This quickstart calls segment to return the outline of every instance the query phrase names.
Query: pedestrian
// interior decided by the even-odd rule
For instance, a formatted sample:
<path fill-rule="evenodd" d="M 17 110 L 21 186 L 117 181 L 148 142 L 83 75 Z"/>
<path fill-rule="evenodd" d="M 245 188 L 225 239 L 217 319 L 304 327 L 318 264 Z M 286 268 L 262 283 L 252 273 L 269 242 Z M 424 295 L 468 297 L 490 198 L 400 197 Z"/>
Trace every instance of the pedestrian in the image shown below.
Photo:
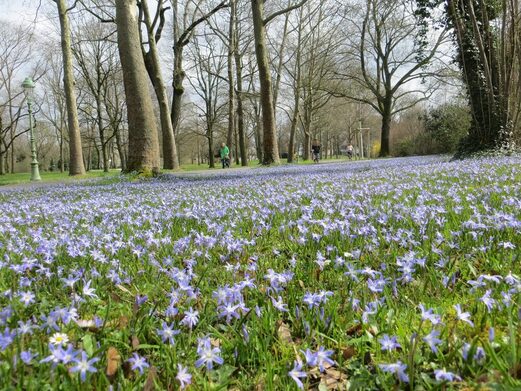
<path fill-rule="evenodd" d="M 347 154 L 350 160 L 352 159 L 353 155 L 353 145 L 350 143 L 347 147 Z"/>
<path fill-rule="evenodd" d="M 316 139 L 314 139 L 311 146 L 313 157 L 313 161 L 317 163 L 319 162 L 321 145 L 319 141 Z"/>
<path fill-rule="evenodd" d="M 230 166 L 229 149 L 224 142 L 223 142 L 219 151 L 223 169 L 231 167 Z"/>

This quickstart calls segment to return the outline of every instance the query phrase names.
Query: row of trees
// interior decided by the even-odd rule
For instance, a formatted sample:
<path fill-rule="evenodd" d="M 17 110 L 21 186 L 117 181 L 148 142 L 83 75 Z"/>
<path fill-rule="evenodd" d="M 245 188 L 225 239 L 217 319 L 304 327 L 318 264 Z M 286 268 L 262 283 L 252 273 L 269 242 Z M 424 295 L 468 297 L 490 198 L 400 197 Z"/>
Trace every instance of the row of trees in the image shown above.
<path fill-rule="evenodd" d="M 455 79 L 450 63 L 449 41 L 458 43 L 457 58 L 463 72 L 463 83 L 468 88 L 473 124 L 465 143 L 476 150 L 504 144 L 515 136 L 518 128 L 518 76 L 517 2 L 495 2 L 482 9 L 482 3 L 468 0 L 440 2 L 373 0 L 289 0 L 280 2 L 259 0 L 77 0 L 50 0 L 48 15 L 58 15 L 61 51 L 57 52 L 53 43 L 48 43 L 39 63 L 32 62 L 24 53 L 35 40 L 31 30 L 4 24 L 0 52 L 1 77 L 0 128 L 0 173 L 16 161 L 15 147 L 26 130 L 19 80 L 30 62 L 33 76 L 46 87 L 38 115 L 40 128 L 54 129 L 61 170 L 68 159 L 70 175 L 82 174 L 93 162 L 107 170 L 117 161 L 124 170 L 158 172 L 160 168 L 177 169 L 181 159 L 201 162 L 205 158 L 213 167 L 216 144 L 225 139 L 236 163 L 246 165 L 253 156 L 265 164 L 278 163 L 282 153 L 291 162 L 300 151 L 307 160 L 312 138 L 321 138 L 326 154 L 338 153 L 342 146 L 360 139 L 355 129 L 364 127 L 366 117 L 379 117 L 379 155 L 390 155 L 392 123 L 420 102 L 429 101 L 446 81 Z M 432 16 L 443 10 L 447 11 L 442 19 Z"/>

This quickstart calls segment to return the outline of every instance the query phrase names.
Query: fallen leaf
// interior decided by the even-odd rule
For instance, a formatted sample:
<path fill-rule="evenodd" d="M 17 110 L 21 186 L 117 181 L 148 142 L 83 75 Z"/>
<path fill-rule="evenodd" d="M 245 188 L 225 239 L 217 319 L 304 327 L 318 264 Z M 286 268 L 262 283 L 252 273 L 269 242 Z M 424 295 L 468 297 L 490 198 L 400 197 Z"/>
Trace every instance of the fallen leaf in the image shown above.
<path fill-rule="evenodd" d="M 116 348 L 110 346 L 107 352 L 107 363 L 106 374 L 109 379 L 113 378 L 115 375 L 120 365 L 121 361 L 121 357 L 119 353 Z"/>
<path fill-rule="evenodd" d="M 293 341 L 290 330 L 287 324 L 280 320 L 277 323 L 277 333 L 278 337 L 281 341 L 292 345 Z"/>
<path fill-rule="evenodd" d="M 324 384 L 328 390 L 345 390 L 347 381 L 347 375 L 333 368 L 325 370 L 327 371 L 321 379 L 321 384 Z"/>
<path fill-rule="evenodd" d="M 112 300 L 117 303 L 121 303 L 122 301 L 121 297 L 117 294 L 115 292 L 111 292 L 109 293 Z"/>
<path fill-rule="evenodd" d="M 140 344 L 140 342 L 137 336 L 133 335 L 131 338 L 131 342 L 132 348 L 133 350 L 137 350 Z"/>
<path fill-rule="evenodd" d="M 361 334 L 360 333 L 362 329 L 362 326 L 359 324 L 355 324 L 355 325 L 346 330 L 346 334 L 350 336 L 353 336 L 357 334 Z"/>
<path fill-rule="evenodd" d="M 155 382 L 156 378 L 157 380 L 157 370 L 155 366 L 151 366 L 149 369 L 147 379 L 144 386 L 143 391 L 153 391 L 156 389 Z"/>
<path fill-rule="evenodd" d="M 357 352 L 356 351 L 353 346 L 349 346 L 342 349 L 342 355 L 344 359 L 344 360 L 348 360 L 356 355 Z"/>
<path fill-rule="evenodd" d="M 132 295 L 132 293 L 125 287 L 123 285 L 117 284 L 116 287 L 122 291 L 128 294 Z"/>
<path fill-rule="evenodd" d="M 118 326 L 120 330 L 124 329 L 128 326 L 129 320 L 127 316 L 120 316 L 118 320 Z"/>

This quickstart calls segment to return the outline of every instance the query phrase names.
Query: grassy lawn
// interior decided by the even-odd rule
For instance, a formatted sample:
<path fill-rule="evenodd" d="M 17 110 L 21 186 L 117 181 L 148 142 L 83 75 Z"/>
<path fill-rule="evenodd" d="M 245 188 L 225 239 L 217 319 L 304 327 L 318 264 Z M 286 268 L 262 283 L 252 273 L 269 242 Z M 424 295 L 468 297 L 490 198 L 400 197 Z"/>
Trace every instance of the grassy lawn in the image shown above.
<path fill-rule="evenodd" d="M 86 173 L 85 175 L 72 177 L 68 175 L 68 172 L 60 173 L 62 172 L 40 172 L 42 182 L 56 182 L 77 180 L 81 179 L 102 178 L 111 177 L 119 175 L 120 171 L 119 169 L 109 171 L 111 172 L 106 173 L 101 170 L 92 170 Z M 0 186 L 7 185 L 13 185 L 26 183 L 30 183 L 30 172 L 20 173 L 0 175 Z"/>
<path fill-rule="evenodd" d="M 42 182 L 67 182 L 77 180 L 100 178 L 109 178 L 118 176 L 122 171 L 119 169 L 114 169 L 107 173 L 100 170 L 94 170 L 88 171 L 84 176 L 69 176 L 67 171 L 63 173 L 59 172 L 40 172 Z M 0 175 L 0 186 L 30 183 L 30 171 L 24 173 L 20 173 Z M 217 171 L 222 169 L 220 161 L 216 160 L 216 167 L 212 169 L 208 168 L 208 164 L 183 164 L 178 172 L 191 172 L 211 170 Z M 348 162 L 348 158 L 333 159 L 321 160 L 319 164 Z M 299 160 L 292 165 L 310 165 L 315 164 L 312 160 Z M 251 168 L 260 167 L 258 160 L 251 160 L 247 166 Z M 240 165 L 232 164 L 230 169 L 245 168 Z M 285 159 L 281 159 L 281 166 L 289 165 Z M 169 170 L 164 170 L 164 172 L 173 172 Z"/>
<path fill-rule="evenodd" d="M 185 164 L 181 165 L 181 171 L 186 172 L 194 171 L 211 170 L 222 170 L 221 162 L 217 159 L 215 163 L 215 168 L 211 169 L 208 166 L 208 164 Z M 327 163 L 334 163 L 347 162 L 350 160 L 345 157 L 340 158 L 324 159 L 320 160 L 320 163 L 324 164 Z M 307 165 L 316 164 L 311 160 L 305 161 L 301 159 L 290 164 L 297 165 Z M 248 162 L 248 167 L 254 168 L 256 167 L 260 167 L 259 160 L 253 160 Z M 236 165 L 235 163 L 229 168 L 233 169 L 240 168 L 244 168 L 240 165 Z M 281 159 L 281 166 L 288 165 L 286 159 Z"/>

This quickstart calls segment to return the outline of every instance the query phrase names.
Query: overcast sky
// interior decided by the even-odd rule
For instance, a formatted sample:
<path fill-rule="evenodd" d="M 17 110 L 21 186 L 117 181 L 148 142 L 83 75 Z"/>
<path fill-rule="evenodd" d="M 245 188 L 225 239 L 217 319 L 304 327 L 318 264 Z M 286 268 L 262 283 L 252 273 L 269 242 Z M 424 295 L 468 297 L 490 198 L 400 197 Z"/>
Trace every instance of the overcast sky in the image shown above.
<path fill-rule="evenodd" d="M 49 17 L 48 10 L 49 12 L 49 4 L 50 0 L 0 0 L 0 20 L 5 20 L 20 25 L 31 25 L 35 24 L 37 30 L 42 31 L 50 28 Z M 38 11 L 38 7 L 41 2 L 42 5 Z"/>

